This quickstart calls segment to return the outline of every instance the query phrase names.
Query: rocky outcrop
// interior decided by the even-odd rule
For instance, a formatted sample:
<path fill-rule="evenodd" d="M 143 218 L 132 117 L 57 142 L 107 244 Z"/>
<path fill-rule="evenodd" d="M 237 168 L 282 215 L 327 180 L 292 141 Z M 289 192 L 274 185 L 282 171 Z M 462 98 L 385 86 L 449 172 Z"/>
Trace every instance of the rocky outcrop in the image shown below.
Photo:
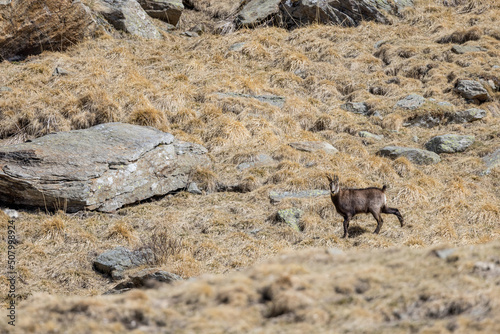
<path fill-rule="evenodd" d="M 453 153 L 462 152 L 466 150 L 469 146 L 473 144 L 475 140 L 473 136 L 466 135 L 446 134 L 447 135 L 435 136 L 425 144 L 425 148 L 436 153 Z"/>
<path fill-rule="evenodd" d="M 208 163 L 207 150 L 202 146 L 176 140 L 173 135 L 152 128 L 120 123 L 106 123 L 88 129 L 50 134 L 22 144 L 0 147 L 0 201 L 6 204 L 54 209 L 65 209 L 70 212 L 86 209 L 108 212 L 113 211 L 125 205 L 187 187 L 191 170 L 198 165 Z"/>
<path fill-rule="evenodd" d="M 0 60 L 19 60 L 29 55 L 37 54 L 45 50 L 57 51 L 63 49 L 97 33 L 98 27 L 88 7 L 79 1 L 65 0 L 47 0 L 41 1 L 29 0 L 11 1 L 0 3 Z"/>
<path fill-rule="evenodd" d="M 480 82 L 472 80 L 458 80 L 454 88 L 455 92 L 459 94 L 466 99 L 472 102 L 479 103 L 485 102 L 490 99 L 489 93 L 483 86 Z"/>
<path fill-rule="evenodd" d="M 411 148 L 394 146 L 388 146 L 381 149 L 378 153 L 379 155 L 393 159 L 396 159 L 400 157 L 404 157 L 410 161 L 416 164 L 421 165 L 426 165 L 438 163 L 441 160 L 438 154 L 430 151 L 415 148 Z"/>
<path fill-rule="evenodd" d="M 172 25 L 176 26 L 180 19 L 182 12 L 185 9 L 181 0 L 138 0 L 139 3 L 149 16 L 158 19 L 162 20 Z"/>
<path fill-rule="evenodd" d="M 257 26 L 263 24 L 272 24 L 291 29 L 313 23 L 335 24 L 347 26 L 358 26 L 362 20 L 371 20 L 382 23 L 390 23 L 388 15 L 392 14 L 397 15 L 404 7 L 413 5 L 413 0 L 400 0 L 395 2 L 384 0 L 379 1 L 367 0 L 256 0 L 251 0 L 243 6 L 238 15 L 235 22 L 237 26 L 250 27 Z"/>
<path fill-rule="evenodd" d="M 93 9 L 105 18 L 116 29 L 121 30 L 133 35 L 148 39 L 161 39 L 162 37 L 159 31 L 154 24 L 152 20 L 136 0 L 94 0 Z"/>
<path fill-rule="evenodd" d="M 140 266 L 147 263 L 153 256 L 151 249 L 132 251 L 124 247 L 117 247 L 100 254 L 93 263 L 93 268 L 100 273 L 105 274 L 116 280 L 123 279 L 124 270 Z"/>

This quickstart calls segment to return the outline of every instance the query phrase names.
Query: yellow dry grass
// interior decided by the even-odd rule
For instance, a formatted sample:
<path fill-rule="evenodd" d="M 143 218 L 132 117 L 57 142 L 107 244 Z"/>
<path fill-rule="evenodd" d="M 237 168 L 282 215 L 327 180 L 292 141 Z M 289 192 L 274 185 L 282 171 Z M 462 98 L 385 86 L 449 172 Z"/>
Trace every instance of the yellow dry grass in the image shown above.
<path fill-rule="evenodd" d="M 376 248 L 401 247 L 401 266 L 411 260 L 409 248 L 421 248 L 443 243 L 454 246 L 475 245 L 498 239 L 500 232 L 500 172 L 498 167 L 484 176 L 481 158 L 500 147 L 500 93 L 491 90 L 492 100 L 479 106 L 489 113 L 482 121 L 461 125 L 443 125 L 430 129 L 404 126 L 405 121 L 415 113 L 393 108 L 396 102 L 410 93 L 453 103 L 455 111 L 473 107 L 452 91 L 457 78 L 500 77 L 500 32 L 494 25 L 500 14 L 499 4 L 491 1 L 445 1 L 423 0 L 388 26 L 365 22 L 355 28 L 315 25 L 289 31 L 273 27 L 240 31 L 223 36 L 206 33 L 194 39 L 170 33 L 165 41 L 102 38 L 83 42 L 62 53 L 47 52 L 18 63 L 0 62 L 0 84 L 13 90 L 0 92 L 0 141 L 5 146 L 56 131 L 85 128 L 112 120 L 152 126 L 208 147 L 214 164 L 197 168 L 191 176 L 205 193 L 201 197 L 184 192 L 121 209 L 116 214 L 23 212 L 17 222 L 19 298 L 34 300 L 33 307 L 60 304 L 63 311 L 84 309 L 74 317 L 98 317 L 103 310 L 113 318 L 118 311 L 107 299 L 71 299 L 64 302 L 56 297 L 31 297 L 39 293 L 88 296 L 102 294 L 114 284 L 92 270 L 92 260 L 101 252 L 120 245 L 135 249 L 151 243 L 153 235 L 166 232 L 171 246 L 158 256 L 157 267 L 188 278 L 204 274 L 226 274 L 261 262 L 280 253 L 319 247 L 370 252 Z M 191 331 L 217 332 L 218 325 L 209 328 L 206 319 L 229 319 L 228 332 L 243 332 L 265 321 L 265 332 L 277 331 L 291 319 L 277 315 L 293 313 L 295 331 L 336 328 L 340 331 L 370 331 L 356 326 L 358 318 L 383 331 L 393 324 L 403 332 L 412 330 L 413 320 L 395 319 L 392 311 L 418 303 L 413 292 L 400 292 L 413 285 L 411 280 L 391 285 L 386 294 L 396 293 L 391 300 L 370 304 L 355 291 L 358 274 L 337 277 L 334 294 L 322 304 L 309 301 L 331 293 L 319 289 L 308 296 L 307 281 L 294 282 L 296 273 L 286 278 L 287 267 L 264 266 L 245 276 L 218 277 L 213 280 L 237 280 L 221 291 L 209 283 L 181 286 L 178 300 L 165 289 L 165 302 L 141 291 L 114 299 L 127 301 L 120 319 L 111 321 L 105 330 L 119 332 L 136 320 L 133 311 L 138 308 L 145 319 L 167 318 L 169 323 L 192 324 Z M 269 192 L 327 188 L 325 173 L 338 173 L 344 187 L 387 186 L 388 204 L 400 209 L 407 224 L 402 229 L 394 216 L 386 216 L 380 236 L 371 234 L 377 225 L 371 216 L 359 216 L 352 220 L 352 238 L 342 239 L 341 217 L 336 213 L 328 197 L 284 200 L 275 206 L 269 202 Z M 430 166 L 416 166 L 403 157 L 394 161 L 374 155 L 382 146 L 397 145 L 421 148 L 430 137 L 447 133 L 474 135 L 477 143 L 463 153 L 441 156 L 443 162 Z M 234 1 L 191 1 L 207 20 L 221 19 L 234 11 Z M 273 220 L 277 210 L 296 206 L 304 211 L 301 233 Z M 287 144 L 298 141 L 327 141 L 341 151 L 335 155 L 297 151 Z M 255 282 L 261 271 L 277 272 L 277 287 L 269 288 L 270 304 L 255 304 L 262 292 Z M 366 102 L 384 118 L 355 115 L 339 108 L 344 102 Z M 232 93 L 285 96 L 283 108 L 242 96 L 222 97 L 216 93 Z M 277 163 L 238 171 L 236 164 L 252 161 L 260 152 L 273 157 Z M 43 333 L 64 325 L 43 320 L 56 306 L 38 319 L 43 324 L 26 323 L 26 330 Z M 459 55 L 450 51 L 453 42 L 483 46 L 485 52 Z M 188 322 L 184 307 L 172 308 L 169 300 L 202 306 Z M 457 317 L 452 325 L 467 331 L 478 324 L 469 318 Z M 362 129 L 385 136 L 381 141 L 365 140 L 357 135 Z M 441 331 L 449 324 L 438 319 L 425 328 L 430 331 Z M 237 186 L 245 193 L 216 192 L 221 186 Z M 70 75 L 52 76 L 55 66 L 69 70 Z M 185 28 L 197 21 L 191 12 L 183 23 Z M 475 306 L 476 300 L 464 291 L 465 302 Z M 5 240 L 7 231 L 2 217 L 1 239 Z M 474 276 L 459 284 L 479 284 Z M 1 286 L 2 302 L 6 303 L 6 286 Z M 494 322 L 477 325 L 494 330 Z M 439 293 L 437 286 L 429 286 L 429 293 Z M 335 327 L 341 317 L 351 321 Z M 0 253 L 5 254 L 7 246 L 0 244 Z M 6 256 L 0 259 L 1 268 L 5 268 Z M 233 310 L 232 305 L 251 306 Z M 262 320 L 263 314 L 277 321 Z M 301 262 L 291 267 L 300 271 Z M 99 328 L 97 320 L 88 326 Z M 231 48 L 238 43 L 244 43 L 241 48 Z"/>

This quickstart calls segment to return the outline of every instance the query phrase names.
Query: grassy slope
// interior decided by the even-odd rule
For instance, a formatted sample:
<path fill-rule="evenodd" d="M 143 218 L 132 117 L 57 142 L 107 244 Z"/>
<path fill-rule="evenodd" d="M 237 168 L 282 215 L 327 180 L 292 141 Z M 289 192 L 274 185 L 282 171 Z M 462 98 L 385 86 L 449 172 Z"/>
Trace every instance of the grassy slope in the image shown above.
<path fill-rule="evenodd" d="M 0 93 L 0 135 L 5 145 L 52 132 L 87 127 L 107 121 L 121 121 L 154 126 L 188 140 L 204 144 L 210 149 L 214 164 L 200 168 L 193 177 L 209 192 L 201 197 L 185 193 L 126 208 L 112 215 L 88 213 L 74 215 L 25 212 L 16 224 L 21 242 L 18 249 L 19 295 L 24 299 L 38 292 L 68 295 L 98 295 L 114 285 L 92 271 L 91 262 L 103 250 L 120 245 L 136 248 L 149 244 L 152 235 L 159 234 L 170 248 L 164 249 L 157 266 L 187 278 L 207 273 L 218 274 L 249 266 L 281 252 L 320 247 L 367 250 L 386 247 L 418 248 L 443 243 L 454 245 L 480 244 L 497 239 L 500 232 L 500 172 L 497 168 L 485 177 L 479 174 L 483 166 L 480 158 L 500 147 L 499 95 L 492 92 L 493 100 L 480 106 L 488 111 L 488 117 L 483 121 L 465 125 L 450 125 L 429 129 L 401 127 L 407 112 L 392 109 L 395 102 L 410 93 L 416 93 L 442 101 L 452 102 L 457 110 L 472 107 L 451 91 L 456 78 L 473 78 L 485 74 L 500 77 L 500 47 L 500 31 L 495 24 L 500 8 L 489 1 L 470 1 L 470 6 L 444 7 L 440 1 L 423 0 L 392 25 L 386 26 L 367 22 L 356 28 L 317 26 L 306 27 L 290 32 L 274 28 L 240 31 L 224 36 L 207 34 L 195 40 L 170 34 L 165 42 L 102 38 L 77 45 L 63 53 L 46 52 L 25 62 L 0 64 L 0 85 L 12 87 L 13 91 Z M 353 221 L 353 237 L 342 241 L 341 218 L 336 214 L 328 198 L 286 201 L 272 206 L 268 198 L 269 190 L 297 190 L 326 187 L 324 172 L 338 172 L 344 185 L 358 187 L 388 184 L 389 203 L 402 211 L 408 225 L 401 229 L 394 216 L 387 216 L 380 235 L 374 237 L 375 222 L 371 216 L 361 216 Z M 412 165 L 405 158 L 393 161 L 373 155 L 380 148 L 390 144 L 420 147 L 433 136 L 447 133 L 474 134 L 477 141 L 467 152 L 442 156 L 443 161 L 437 165 L 424 167 Z M 305 211 L 302 234 L 274 222 L 273 215 L 279 209 L 297 205 Z M 286 144 L 300 140 L 327 140 L 341 151 L 335 156 L 295 151 Z M 288 99 L 283 109 L 244 98 L 221 99 L 215 92 L 282 95 Z M 442 38 L 457 39 L 467 35 L 480 38 L 466 43 L 483 46 L 489 51 L 478 54 L 456 55 L 450 51 L 452 43 L 435 43 Z M 383 120 L 350 114 L 338 107 L 346 101 L 365 101 L 384 116 Z M 236 164 L 250 160 L 256 153 L 267 153 L 279 160 L 278 166 L 253 168 L 240 173 L 235 168 Z M 252 191 L 248 193 L 212 193 L 217 183 L 242 184 Z M 381 142 L 364 142 L 356 135 L 362 129 L 386 136 Z M 213 8 L 205 17 L 230 13 L 231 5 L 215 7 L 198 0 L 201 9 Z M 56 65 L 73 72 L 67 76 L 51 76 Z M 230 45 L 245 41 L 242 50 L 230 51 Z M 183 24 L 187 27 L 197 19 L 191 12 Z M 0 235 L 6 237 L 6 220 L 2 217 Z M 380 40 L 390 41 L 377 51 L 373 45 Z M 369 90 L 379 86 L 384 95 L 373 95 Z M 386 82 L 396 76 L 400 84 Z"/>

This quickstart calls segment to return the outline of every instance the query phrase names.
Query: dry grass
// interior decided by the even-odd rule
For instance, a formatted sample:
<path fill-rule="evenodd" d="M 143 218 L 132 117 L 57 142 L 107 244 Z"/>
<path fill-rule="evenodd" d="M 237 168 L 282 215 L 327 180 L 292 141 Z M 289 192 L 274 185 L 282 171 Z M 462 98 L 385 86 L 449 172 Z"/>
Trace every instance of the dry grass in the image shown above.
<path fill-rule="evenodd" d="M 103 293 L 114 284 L 92 271 L 92 260 L 102 251 L 121 245 L 134 249 L 148 244 L 157 245 L 157 266 L 187 278 L 205 274 L 224 274 L 259 263 L 279 253 L 315 247 L 368 250 L 391 247 L 420 248 L 444 242 L 455 246 L 480 244 L 500 237 L 500 188 L 498 168 L 482 176 L 482 157 L 500 148 L 499 92 L 491 90 L 492 100 L 479 106 L 489 112 L 483 121 L 462 125 L 443 125 L 430 129 L 403 126 L 410 117 L 421 114 L 392 108 L 397 101 L 411 93 L 453 103 L 455 111 L 472 107 L 452 90 L 457 78 L 500 77 L 500 34 L 492 27 L 500 14 L 499 4 L 488 1 L 445 1 L 423 0 L 389 26 L 366 22 L 355 28 L 314 25 L 291 31 L 275 28 L 239 31 L 223 36 L 207 33 L 193 40 L 172 33 L 165 42 L 102 38 L 81 43 L 62 53 L 47 52 L 18 63 L 0 62 L 0 84 L 13 90 L 0 92 L 0 144 L 16 143 L 52 132 L 83 128 L 112 120 L 152 126 L 208 147 L 214 164 L 197 168 L 191 176 L 205 193 L 201 197 L 183 192 L 120 210 L 115 214 L 22 212 L 16 224 L 20 241 L 18 247 L 19 297 L 24 300 L 39 292 L 53 294 L 91 296 Z M 266 315 L 266 331 L 275 331 L 292 317 L 298 331 L 335 324 L 343 315 L 348 319 L 365 319 L 367 324 L 395 324 L 404 330 L 412 328 L 412 305 L 404 292 L 387 307 L 386 314 L 365 311 L 365 300 L 355 293 L 357 278 L 337 280 L 338 290 L 325 304 L 338 304 L 338 314 L 316 302 L 315 294 L 287 289 L 297 286 L 292 275 L 291 284 L 285 279 L 267 292 L 240 283 L 221 291 L 204 282 L 197 285 L 187 300 L 210 306 L 197 315 L 198 319 L 239 319 L 239 313 L 231 305 L 251 305 L 243 319 L 227 331 L 245 331 Z M 386 218 L 380 236 L 371 235 L 376 224 L 371 216 L 360 216 L 352 221 L 352 238 L 340 239 L 342 218 L 336 214 L 328 198 L 285 200 L 273 206 L 268 199 L 269 190 L 301 190 L 327 187 L 323 174 L 330 172 L 338 173 L 344 186 L 359 187 L 388 185 L 388 203 L 399 208 L 408 224 L 402 229 L 392 215 Z M 403 157 L 394 161 L 374 155 L 382 146 L 397 145 L 421 148 L 432 136 L 448 133 L 475 135 L 477 142 L 465 153 L 442 155 L 442 162 L 432 166 L 416 166 Z M 185 314 L 144 293 L 127 296 L 130 306 L 120 319 L 137 321 L 164 316 L 173 323 L 186 323 Z M 230 15 L 236 2 L 191 1 L 209 21 Z M 301 234 L 272 220 L 277 210 L 296 206 L 304 210 Z M 298 141 L 328 141 L 341 151 L 335 155 L 297 151 L 287 144 Z M 78 316 L 97 315 L 101 306 L 113 315 L 116 310 L 100 299 L 68 301 L 68 309 L 84 303 Z M 283 96 L 287 99 L 283 108 L 245 97 L 220 98 L 219 92 Z M 383 117 L 355 115 L 339 108 L 342 103 L 348 102 L 366 102 Z M 236 164 L 250 161 L 261 152 L 273 157 L 277 163 L 237 171 Z M 451 52 L 452 42 L 483 46 L 487 52 L 460 55 Z M 365 140 L 357 135 L 362 130 L 384 135 L 381 141 Z M 158 304 L 135 318 L 136 303 L 144 303 Z M 61 299 L 43 296 L 34 298 L 38 306 L 55 303 Z M 403 307 L 410 320 L 394 319 L 393 309 Z M 458 317 L 455 322 L 468 330 L 477 321 Z M 431 332 L 449 324 L 438 319 L 426 328 Z M 348 327 L 361 322 L 349 321 L 340 330 L 370 331 L 366 328 Z M 72 72 L 67 76 L 52 76 L 56 65 Z M 129 326 L 117 319 L 116 332 Z M 436 116 L 450 111 L 427 109 Z M 254 301 L 265 295 L 272 300 L 261 303 Z M 243 191 L 222 193 L 217 190 L 231 188 Z M 33 322 L 27 330 L 42 332 Z M 1 228 L 0 237 L 5 241 L 7 228 Z M 465 294 L 466 302 L 475 306 L 473 298 Z M 230 48 L 237 43 L 246 43 L 240 48 Z M 4 284 L 1 299 L 6 302 Z M 191 319 L 192 326 L 203 326 Z"/>

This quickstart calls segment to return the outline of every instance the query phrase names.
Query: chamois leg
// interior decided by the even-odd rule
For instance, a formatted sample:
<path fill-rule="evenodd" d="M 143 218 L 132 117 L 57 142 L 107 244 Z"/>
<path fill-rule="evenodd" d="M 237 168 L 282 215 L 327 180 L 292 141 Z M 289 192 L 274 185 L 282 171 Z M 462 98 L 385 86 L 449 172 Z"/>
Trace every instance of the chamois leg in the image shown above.
<path fill-rule="evenodd" d="M 381 217 L 380 213 L 378 213 L 374 211 L 370 211 L 373 216 L 377 222 L 377 226 L 374 232 L 374 234 L 378 234 L 379 233 L 383 223 L 382 217 Z"/>
<path fill-rule="evenodd" d="M 385 207 L 381 209 L 383 213 L 396 215 L 402 227 L 404 226 L 404 221 L 402 216 L 397 208 L 391 208 Z"/>
<path fill-rule="evenodd" d="M 342 238 L 346 238 L 347 236 L 349 224 L 349 220 L 352 218 L 348 215 L 347 215 L 345 216 L 344 217 L 343 226 L 344 230 L 344 234 L 343 234 Z"/>

